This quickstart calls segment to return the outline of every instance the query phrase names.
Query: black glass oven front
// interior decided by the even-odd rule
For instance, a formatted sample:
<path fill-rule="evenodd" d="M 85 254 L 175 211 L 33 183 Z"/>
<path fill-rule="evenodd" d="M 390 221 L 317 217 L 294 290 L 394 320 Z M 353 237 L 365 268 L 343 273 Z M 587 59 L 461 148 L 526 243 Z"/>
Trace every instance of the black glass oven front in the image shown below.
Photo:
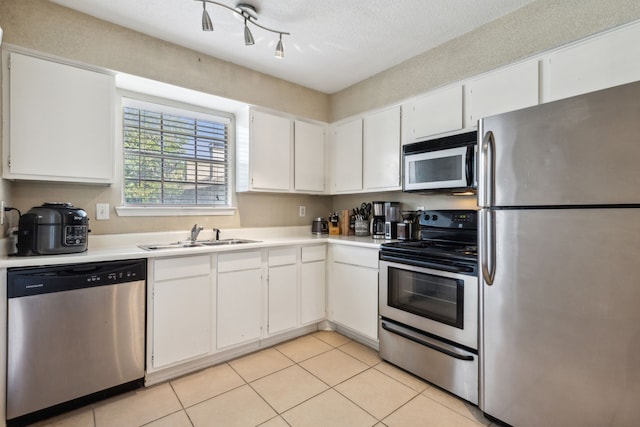
<path fill-rule="evenodd" d="M 388 270 L 387 293 L 387 302 L 388 306 L 461 329 L 464 327 L 464 280 L 394 267 L 389 266 Z"/>

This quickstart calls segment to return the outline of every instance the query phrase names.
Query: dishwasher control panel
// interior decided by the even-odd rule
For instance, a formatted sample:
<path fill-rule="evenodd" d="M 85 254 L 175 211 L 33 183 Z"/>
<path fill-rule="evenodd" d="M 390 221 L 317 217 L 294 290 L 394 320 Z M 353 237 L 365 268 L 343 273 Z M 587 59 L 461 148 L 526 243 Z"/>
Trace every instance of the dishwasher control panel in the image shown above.
<path fill-rule="evenodd" d="M 48 293 L 65 291 L 89 287 L 100 286 L 146 280 L 146 260 L 131 260 L 129 261 L 119 261 L 61 265 L 41 267 L 10 268 L 7 273 L 8 287 L 8 297 L 11 298 Z"/>

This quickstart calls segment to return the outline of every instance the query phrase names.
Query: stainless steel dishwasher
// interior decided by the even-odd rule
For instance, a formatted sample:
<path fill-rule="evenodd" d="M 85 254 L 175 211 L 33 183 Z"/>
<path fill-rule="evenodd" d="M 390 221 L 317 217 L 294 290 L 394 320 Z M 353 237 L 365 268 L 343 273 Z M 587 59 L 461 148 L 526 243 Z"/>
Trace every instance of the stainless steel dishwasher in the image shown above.
<path fill-rule="evenodd" d="M 142 386 L 145 366 L 145 308 L 146 260 L 89 263 L 31 268 L 13 268 L 8 270 L 8 310 L 7 419 L 9 425 L 22 425 L 90 402 L 116 393 Z"/>

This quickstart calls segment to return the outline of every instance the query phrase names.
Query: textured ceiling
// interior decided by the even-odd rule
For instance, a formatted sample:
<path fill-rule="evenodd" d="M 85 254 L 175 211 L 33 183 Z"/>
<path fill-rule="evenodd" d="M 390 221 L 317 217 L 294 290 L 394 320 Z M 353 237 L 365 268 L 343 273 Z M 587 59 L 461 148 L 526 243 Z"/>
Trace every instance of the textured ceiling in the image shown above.
<path fill-rule="evenodd" d="M 284 36 L 285 59 L 273 57 L 278 36 L 250 25 L 256 44 L 252 46 L 244 46 L 242 20 L 227 9 L 211 4 L 206 4 L 214 26 L 214 32 L 203 32 L 201 28 L 202 1 L 196 0 L 50 0 L 53 2 L 128 28 L 289 81 L 326 93 L 334 93 L 509 13 L 534 0 L 242 0 L 257 8 L 259 24 L 278 30 L 290 32 L 291 36 Z M 236 1 L 216 0 L 230 7 L 236 7 Z"/>

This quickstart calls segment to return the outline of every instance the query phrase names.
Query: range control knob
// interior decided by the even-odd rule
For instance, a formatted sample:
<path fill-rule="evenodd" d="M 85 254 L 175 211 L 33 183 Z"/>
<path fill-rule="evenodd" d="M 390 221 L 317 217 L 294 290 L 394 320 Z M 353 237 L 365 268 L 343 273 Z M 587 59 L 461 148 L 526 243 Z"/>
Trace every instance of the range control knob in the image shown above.
<path fill-rule="evenodd" d="M 430 220 L 430 214 L 429 216 L 428 214 L 424 216 L 424 218 L 427 222 L 428 221 Z"/>
<path fill-rule="evenodd" d="M 433 221 L 435 221 L 439 218 L 438 217 L 437 215 L 433 215 L 432 218 Z"/>

